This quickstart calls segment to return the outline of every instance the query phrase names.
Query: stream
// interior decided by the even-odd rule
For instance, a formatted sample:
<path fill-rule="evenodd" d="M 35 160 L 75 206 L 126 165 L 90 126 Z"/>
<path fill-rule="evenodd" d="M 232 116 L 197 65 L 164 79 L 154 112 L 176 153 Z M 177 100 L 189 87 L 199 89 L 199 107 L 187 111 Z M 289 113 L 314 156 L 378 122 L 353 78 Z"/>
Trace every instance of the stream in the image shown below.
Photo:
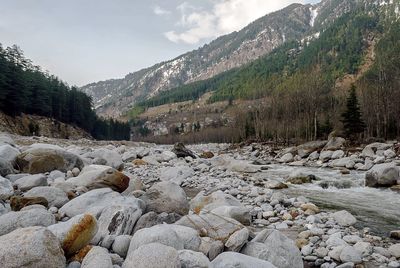
<path fill-rule="evenodd" d="M 390 231 L 400 229 L 400 194 L 388 189 L 381 189 L 364 187 L 364 182 L 365 172 L 353 171 L 347 175 L 343 175 L 337 170 L 327 168 L 297 167 L 275 164 L 269 165 L 270 169 L 258 174 L 264 178 L 273 179 L 281 181 L 295 171 L 314 175 L 320 179 L 311 184 L 293 185 L 283 191 L 289 196 L 295 197 L 300 196 L 306 196 L 310 201 L 327 210 L 340 210 L 345 209 L 354 215 L 358 220 L 357 227 L 369 227 L 372 232 L 386 237 Z"/>

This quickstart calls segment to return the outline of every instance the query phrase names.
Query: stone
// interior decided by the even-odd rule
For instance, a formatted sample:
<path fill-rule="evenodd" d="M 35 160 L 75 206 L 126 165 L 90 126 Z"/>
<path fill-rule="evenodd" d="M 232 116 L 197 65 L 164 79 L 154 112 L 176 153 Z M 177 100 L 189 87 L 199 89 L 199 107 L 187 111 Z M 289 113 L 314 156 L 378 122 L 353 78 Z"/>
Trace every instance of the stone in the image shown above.
<path fill-rule="evenodd" d="M 210 266 L 210 262 L 208 258 L 202 253 L 189 250 L 179 250 L 178 253 L 181 266 L 181 268 L 195 268 L 193 267 L 200 268 L 207 268 Z"/>
<path fill-rule="evenodd" d="M 232 251 L 239 252 L 243 246 L 248 240 L 249 236 L 249 230 L 246 228 L 240 229 L 242 230 L 237 231 L 231 235 L 225 244 L 225 247 L 230 251 Z"/>
<path fill-rule="evenodd" d="M 110 255 L 106 249 L 98 246 L 94 246 L 88 253 L 85 257 L 82 262 L 81 268 L 113 268 L 113 266 Z"/>
<path fill-rule="evenodd" d="M 112 245 L 112 250 L 120 256 L 124 258 L 126 257 L 130 245 L 131 239 L 132 237 L 129 235 L 120 235 L 115 237 L 114 242 Z"/>
<path fill-rule="evenodd" d="M 15 173 L 13 166 L 9 161 L 0 157 L 0 176 L 6 176 Z"/>
<path fill-rule="evenodd" d="M 54 170 L 58 170 L 64 172 L 71 170 L 76 167 L 80 169 L 84 166 L 82 159 L 76 155 L 65 150 L 60 147 L 55 145 L 43 144 L 33 144 L 27 150 L 23 152 L 18 156 L 16 160 L 17 164 L 21 171 L 26 173 L 35 174 L 41 173 L 50 172 Z"/>
<path fill-rule="evenodd" d="M 119 193 L 112 190 L 108 188 L 102 188 L 87 192 L 73 199 L 66 204 L 60 208 L 59 212 L 71 217 L 88 212 L 96 216 L 100 215 L 104 208 L 108 207 L 111 204 L 117 204 L 122 205 L 135 206 L 139 208 L 143 211 L 145 208 L 145 204 L 142 200 L 129 196 L 123 196 Z"/>
<path fill-rule="evenodd" d="M 318 151 L 321 149 L 326 145 L 327 141 L 312 141 L 301 145 L 297 146 L 297 154 L 302 158 L 304 158 L 308 156 L 313 152 Z"/>
<path fill-rule="evenodd" d="M 396 239 L 400 240 L 400 230 L 395 230 L 390 232 L 390 237 Z"/>
<path fill-rule="evenodd" d="M 153 212 L 149 212 L 141 216 L 138 220 L 134 228 L 133 233 L 134 233 L 139 230 L 144 228 L 148 228 L 153 226 L 156 225 L 164 223 L 160 220 L 160 219 L 158 214 L 152 211 Z"/>
<path fill-rule="evenodd" d="M 392 146 L 391 144 L 379 143 L 374 143 L 367 145 L 363 150 L 360 156 L 366 157 L 375 158 L 377 150 L 378 151 L 384 151 L 391 148 Z"/>
<path fill-rule="evenodd" d="M 183 189 L 176 184 L 171 182 L 164 181 L 159 183 L 154 184 L 144 195 L 140 197 L 146 204 L 146 212 L 153 211 L 159 213 L 165 212 L 170 213 L 176 213 L 182 215 L 186 215 L 189 210 L 189 203 L 186 194 Z"/>
<path fill-rule="evenodd" d="M 221 206 L 212 210 L 211 213 L 222 216 L 228 218 L 232 218 L 245 225 L 250 225 L 251 220 L 250 211 L 246 207 L 240 206 Z"/>
<path fill-rule="evenodd" d="M 340 254 L 340 260 L 344 263 L 351 262 L 357 264 L 362 262 L 362 259 L 360 253 L 352 247 L 351 246 L 348 246 L 344 247 Z"/>
<path fill-rule="evenodd" d="M 89 190 L 97 189 L 102 188 L 110 188 L 115 191 L 121 193 L 127 189 L 130 181 L 129 177 L 114 168 L 108 166 L 96 165 L 90 165 L 83 168 L 79 175 L 79 176 L 68 179 L 66 182 L 71 183 L 77 187 L 81 186 L 85 187 Z"/>
<path fill-rule="evenodd" d="M 48 228 L 59 240 L 66 255 L 71 255 L 83 248 L 89 243 L 96 233 L 98 229 L 96 219 L 92 215 L 88 214 L 81 214 L 83 215 L 78 215 L 65 222 L 60 222 L 56 224 L 49 226 Z"/>
<path fill-rule="evenodd" d="M 242 254 L 233 252 L 224 252 L 216 257 L 211 263 L 211 264 L 210 268 L 226 268 L 230 267 L 245 268 L 278 268 L 271 263 L 267 261 L 256 258 Z"/>
<path fill-rule="evenodd" d="M 206 159 L 210 159 L 214 157 L 214 153 L 213 153 L 209 151 L 207 151 L 203 152 L 200 156 L 202 158 Z"/>
<path fill-rule="evenodd" d="M 37 187 L 33 188 L 24 194 L 24 197 L 41 197 L 45 198 L 48 202 L 49 207 L 54 207 L 59 208 L 66 204 L 69 200 L 67 194 L 62 190 L 58 188 L 54 187 L 43 186 L 41 187 Z"/>
<path fill-rule="evenodd" d="M 388 150 L 384 151 L 384 156 L 389 159 L 394 158 L 396 157 L 396 153 L 391 149 L 386 149 Z"/>
<path fill-rule="evenodd" d="M 307 174 L 303 172 L 299 171 L 295 171 L 291 173 L 286 180 L 286 182 L 293 184 L 299 184 L 312 183 L 313 180 L 317 180 L 315 176 L 311 174 Z"/>
<path fill-rule="evenodd" d="M 390 246 L 388 249 L 391 255 L 397 258 L 400 258 L 400 242 L 399 244 L 395 244 Z"/>
<path fill-rule="evenodd" d="M 384 163 L 386 164 L 382 164 L 376 165 L 367 172 L 365 176 L 365 185 L 369 187 L 389 187 L 397 184 L 397 180 L 399 180 L 400 178 L 400 167 L 397 166 L 393 163 Z"/>
<path fill-rule="evenodd" d="M 201 236 L 207 236 L 213 239 L 222 241 L 224 244 L 228 240 L 231 235 L 244 227 L 241 223 L 233 219 L 220 216 L 205 212 L 201 212 L 200 214 L 194 214 L 188 215 L 183 217 L 178 221 L 174 224 L 190 227 L 198 231 Z"/>
<path fill-rule="evenodd" d="M 97 244 L 101 241 L 108 235 L 113 235 L 117 236 L 122 235 L 132 235 L 135 224 L 142 214 L 142 210 L 135 205 L 131 206 L 125 205 L 112 205 L 107 207 L 102 211 L 100 216 L 98 220 L 98 230 L 96 235 L 92 241 L 93 244 Z"/>
<path fill-rule="evenodd" d="M 173 148 L 172 152 L 176 154 L 178 158 L 184 158 L 188 156 L 193 157 L 191 158 L 196 159 L 197 158 L 191 150 L 187 149 L 183 143 L 176 143 Z"/>
<path fill-rule="evenodd" d="M 311 203 L 305 203 L 307 204 L 303 204 L 299 207 L 304 211 L 313 211 L 315 213 L 319 213 L 320 211 L 320 210 L 315 204 Z"/>
<path fill-rule="evenodd" d="M 163 181 L 168 181 L 178 184 L 176 185 L 181 185 L 185 179 L 189 178 L 189 177 L 193 176 L 194 172 L 194 171 L 191 167 L 185 166 L 177 166 L 173 167 L 166 167 L 161 169 L 160 174 L 160 179 Z"/>
<path fill-rule="evenodd" d="M 140 268 L 150 268 L 148 267 L 157 268 L 180 268 L 181 266 L 178 251 L 174 248 L 163 244 L 157 243 L 149 243 L 151 244 L 146 244 L 133 251 L 129 250 L 127 257 L 125 261 L 122 266 L 122 268 L 133 268 L 131 267 Z"/>
<path fill-rule="evenodd" d="M 370 255 L 372 251 L 372 247 L 370 243 L 366 242 L 365 242 L 359 241 L 361 242 L 358 242 L 353 246 L 355 250 L 356 250 L 360 253 L 362 257 L 365 257 Z"/>
<path fill-rule="evenodd" d="M 48 205 L 48 201 L 43 197 L 28 197 L 12 196 L 10 200 L 10 207 L 11 207 L 13 211 L 19 211 L 26 207 L 32 206 L 35 205 L 40 205 L 47 209 Z"/>
<path fill-rule="evenodd" d="M 344 210 L 340 211 L 339 211 L 332 214 L 332 216 L 337 223 L 342 226 L 350 226 L 354 225 L 357 221 L 355 217 L 351 214 L 348 212 Z"/>
<path fill-rule="evenodd" d="M 58 268 L 67 266 L 63 251 L 60 246 L 56 237 L 48 230 L 45 228 L 36 226 L 32 227 L 18 229 L 6 235 L 0 236 L 0 262 L 2 268 L 15 268 L 19 267 L 30 268 L 44 267 L 49 268 Z"/>
<path fill-rule="evenodd" d="M 5 145 L 0 145 L 0 158 L 1 158 L 8 162 L 13 166 L 17 157 L 20 153 L 20 151 L 16 148 L 15 147 L 8 144 L 3 144 Z"/>
<path fill-rule="evenodd" d="M 124 153 L 123 152 L 122 158 L 123 162 L 131 162 L 137 159 L 137 153 L 134 151 L 128 151 Z"/>
<path fill-rule="evenodd" d="M 329 150 L 338 150 L 343 149 L 346 141 L 344 138 L 338 137 L 330 137 L 330 138 L 327 143 L 323 149 L 324 151 Z"/>
<path fill-rule="evenodd" d="M 241 207 L 243 206 L 240 201 L 231 195 L 223 193 L 222 191 L 216 191 L 208 195 L 207 195 L 202 191 L 201 190 L 190 202 L 190 210 L 195 211 L 193 212 L 198 213 L 202 210 L 211 211 L 219 207 L 226 206 L 230 207 L 232 206 Z"/>
<path fill-rule="evenodd" d="M 351 157 L 345 157 L 343 158 L 337 159 L 332 161 L 331 164 L 332 167 L 344 167 L 348 169 L 353 169 L 356 163 L 355 162 Z"/>
<path fill-rule="evenodd" d="M 310 161 L 315 161 L 319 159 L 320 155 L 316 150 L 315 152 L 311 153 L 308 158 Z"/>
<path fill-rule="evenodd" d="M 51 225 L 55 223 L 55 217 L 49 212 L 45 209 L 40 209 L 34 208 L 36 209 L 25 210 L 27 211 L 11 212 L 7 213 L 0 216 L 0 236 L 11 232 L 19 228 L 22 228 L 34 226 L 42 226 L 46 227 Z"/>
<path fill-rule="evenodd" d="M 12 183 L 7 179 L 1 176 L 0 177 L 0 200 L 6 200 L 10 198 L 14 193 L 14 191 Z"/>
<path fill-rule="evenodd" d="M 351 244 L 355 244 L 355 243 L 363 241 L 362 240 L 362 238 L 356 235 L 346 235 L 348 236 L 344 236 L 343 239 L 346 242 Z"/>
<path fill-rule="evenodd" d="M 290 239 L 277 230 L 266 229 L 257 234 L 257 235 L 252 241 L 246 244 L 241 253 L 264 260 L 268 261 L 277 267 L 282 268 L 303 268 L 303 264 L 301 254 L 299 250 L 296 246 L 294 242 Z"/>
<path fill-rule="evenodd" d="M 333 152 L 331 151 L 323 151 L 320 153 L 319 160 L 320 160 L 324 162 L 326 162 L 330 160 L 333 154 Z"/>
<path fill-rule="evenodd" d="M 292 162 L 294 161 L 294 157 L 292 153 L 286 153 L 288 154 L 284 154 L 279 160 L 279 162 L 283 163 L 287 163 Z"/>
<path fill-rule="evenodd" d="M 47 179 L 45 175 L 41 174 L 37 174 L 35 175 L 31 175 L 23 177 L 15 181 L 14 184 L 19 190 L 23 191 L 27 191 L 35 187 L 43 186 L 47 186 Z"/>
<path fill-rule="evenodd" d="M 344 157 L 345 153 L 343 150 L 336 150 L 338 151 L 334 151 L 331 157 L 331 159 L 338 159 Z"/>
<path fill-rule="evenodd" d="M 340 255 L 342 251 L 346 246 L 344 245 L 339 246 L 333 247 L 331 251 L 329 251 L 328 256 L 334 260 L 339 262 L 341 261 L 340 259 Z"/>
<path fill-rule="evenodd" d="M 121 157 L 117 152 L 104 148 L 98 148 L 100 149 L 95 149 L 94 151 L 83 154 L 83 157 L 92 160 L 92 164 L 99 165 L 105 165 L 111 167 L 112 167 L 117 170 L 122 170 L 124 166 L 124 165 L 123 161 Z"/>
<path fill-rule="evenodd" d="M 148 164 L 145 160 L 141 159 L 136 159 L 132 161 L 132 164 L 136 166 L 143 166 Z"/>
<path fill-rule="evenodd" d="M 206 255 L 211 261 L 224 251 L 224 245 L 221 241 L 212 239 L 208 237 L 201 237 L 201 242 L 200 246 L 199 251 Z"/>

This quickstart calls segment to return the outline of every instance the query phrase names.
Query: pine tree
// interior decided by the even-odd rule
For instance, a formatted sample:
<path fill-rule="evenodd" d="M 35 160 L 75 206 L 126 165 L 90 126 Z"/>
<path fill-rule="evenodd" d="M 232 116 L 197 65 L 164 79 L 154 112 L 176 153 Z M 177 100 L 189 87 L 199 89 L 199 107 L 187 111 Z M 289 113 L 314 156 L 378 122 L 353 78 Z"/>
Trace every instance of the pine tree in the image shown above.
<path fill-rule="evenodd" d="M 360 113 L 360 108 L 356 93 L 356 88 L 353 84 L 350 90 L 350 94 L 347 99 L 346 110 L 342 115 L 343 119 L 342 118 L 342 123 L 343 123 L 346 136 L 350 138 L 355 138 L 357 134 L 359 134 L 363 132 L 365 128 L 365 124 L 362 118 L 361 111 Z"/>

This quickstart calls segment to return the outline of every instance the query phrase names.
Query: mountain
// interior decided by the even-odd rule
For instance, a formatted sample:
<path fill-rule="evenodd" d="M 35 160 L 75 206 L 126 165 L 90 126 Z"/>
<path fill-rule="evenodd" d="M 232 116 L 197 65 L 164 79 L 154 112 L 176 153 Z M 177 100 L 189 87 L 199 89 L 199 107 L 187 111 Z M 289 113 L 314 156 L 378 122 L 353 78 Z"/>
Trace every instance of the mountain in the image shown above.
<path fill-rule="evenodd" d="M 255 21 L 240 31 L 223 36 L 200 48 L 180 56 L 170 61 L 164 62 L 128 75 L 122 79 L 113 79 L 86 85 L 80 89 L 91 96 L 94 102 L 96 111 L 103 116 L 119 117 L 128 110 L 136 103 L 153 97 L 172 88 L 209 78 L 226 71 L 246 64 L 260 57 L 268 54 L 286 42 L 291 40 L 312 39 L 316 34 L 343 14 L 352 10 L 358 1 L 326 0 L 313 6 L 309 5 L 293 4 L 284 9 L 267 15 Z M 380 4 L 383 0 L 373 1 Z"/>

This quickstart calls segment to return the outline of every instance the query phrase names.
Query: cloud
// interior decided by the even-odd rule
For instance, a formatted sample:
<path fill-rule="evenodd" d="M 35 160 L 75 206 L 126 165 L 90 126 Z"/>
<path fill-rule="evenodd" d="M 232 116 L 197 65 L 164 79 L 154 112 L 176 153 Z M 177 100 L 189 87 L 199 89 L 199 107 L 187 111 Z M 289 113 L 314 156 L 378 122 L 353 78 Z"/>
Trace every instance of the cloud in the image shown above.
<path fill-rule="evenodd" d="M 176 25 L 182 28 L 180 31 L 174 30 L 169 31 L 163 34 L 172 42 L 179 43 L 195 44 L 205 39 L 214 38 L 218 36 L 240 30 L 253 21 L 267 14 L 285 7 L 293 3 L 305 3 L 304 0 L 297 1 L 289 0 L 212 0 L 212 5 L 211 10 L 206 10 L 192 6 L 186 2 L 178 6 L 177 9 L 180 13 L 180 18 Z"/>
<path fill-rule="evenodd" d="M 163 15 L 167 15 L 171 14 L 171 12 L 157 5 L 155 6 L 154 6 L 153 10 L 154 14 L 161 16 Z"/>

